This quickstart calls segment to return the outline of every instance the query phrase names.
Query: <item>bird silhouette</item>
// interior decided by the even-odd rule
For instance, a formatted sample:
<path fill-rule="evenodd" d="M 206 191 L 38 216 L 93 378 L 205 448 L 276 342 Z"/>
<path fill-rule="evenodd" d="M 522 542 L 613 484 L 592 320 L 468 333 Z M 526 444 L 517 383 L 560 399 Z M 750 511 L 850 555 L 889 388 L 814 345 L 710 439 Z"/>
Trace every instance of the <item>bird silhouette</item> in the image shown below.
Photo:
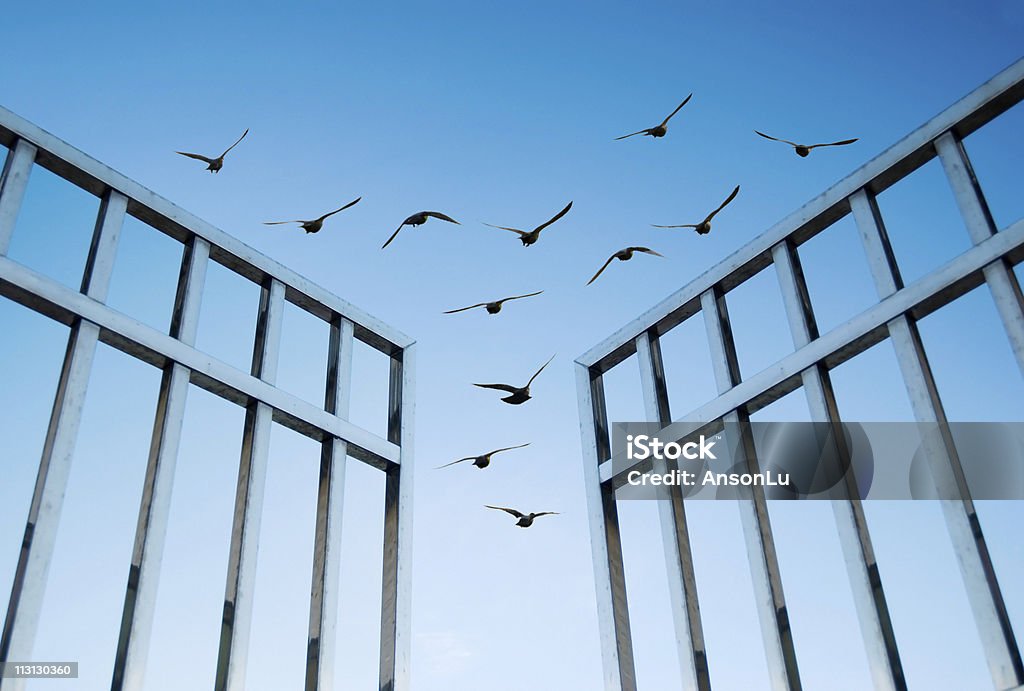
<path fill-rule="evenodd" d="M 522 448 L 530 444 L 526 443 L 520 445 L 498 449 L 479 456 L 475 456 L 465 457 L 444 465 L 438 467 L 435 469 L 442 469 L 466 461 L 473 461 L 473 465 L 481 469 L 487 468 L 490 464 L 492 456 L 498 453 L 514 449 Z"/>
<path fill-rule="evenodd" d="M 242 141 L 248 133 L 248 127 L 240 138 L 219 156 L 215 158 L 211 158 L 198 154 L 179 151 L 175 152 L 187 157 L 208 163 L 207 169 L 212 173 L 218 173 L 223 166 L 224 159 L 228 152 L 232 150 L 235 146 Z"/>
<path fill-rule="evenodd" d="M 512 405 L 518 405 L 523 403 L 531 398 L 530 391 L 530 386 L 535 379 L 554 358 L 554 354 L 530 379 L 524 387 L 516 387 L 505 384 L 473 384 L 478 387 L 501 390 L 509 393 L 511 395 L 501 398 L 502 401 Z"/>
<path fill-rule="evenodd" d="M 493 225 L 485 223 L 487 226 L 517 233 L 524 247 L 534 244 L 539 238 L 541 231 L 563 217 L 572 208 L 572 200 L 564 208 L 553 217 L 533 230 L 529 232 L 514 228 Z"/>
<path fill-rule="evenodd" d="M 386 248 L 395 238 L 405 225 L 414 226 L 418 226 L 423 224 L 431 217 L 435 218 L 456 224 L 461 224 L 452 218 L 442 213 L 433 211 L 421 211 L 405 219 L 402 223 L 383 245 L 381 249 Z"/>
<path fill-rule="evenodd" d="M 549 511 L 525 514 L 515 509 L 511 508 L 488 505 L 484 507 L 506 512 L 518 519 L 516 525 L 523 528 L 527 528 L 531 526 L 536 518 L 546 515 L 556 515 L 560 512 L 553 512 Z"/>
<path fill-rule="evenodd" d="M 308 234 L 317 233 L 323 226 L 325 219 L 358 203 L 362 199 L 360 197 L 342 207 L 327 213 L 313 220 L 296 220 L 276 222 L 264 222 L 264 225 L 278 225 L 292 223 L 298 223 L 303 230 Z"/>
<path fill-rule="evenodd" d="M 641 252 L 663 257 L 660 253 L 645 247 L 631 246 L 620 250 L 612 254 L 601 267 L 587 283 L 589 285 L 596 280 L 614 259 L 622 261 L 626 261 L 632 258 L 635 252 Z"/>
<path fill-rule="evenodd" d="M 770 140 L 787 144 L 793 147 L 796 154 L 802 157 L 807 157 L 812 149 L 830 146 L 839 146 L 848 145 L 858 141 L 858 138 L 844 140 L 828 143 L 822 143 L 810 145 L 799 144 L 791 141 L 770 136 L 754 129 L 756 134 L 762 137 Z"/>
<path fill-rule="evenodd" d="M 665 136 L 667 129 L 667 124 L 672 117 L 692 98 L 691 92 L 675 110 L 658 125 L 652 128 L 645 129 L 615 138 L 616 141 L 640 134 L 657 138 Z"/>
<path fill-rule="evenodd" d="M 710 232 L 711 228 L 711 220 L 727 205 L 736 197 L 740 189 L 738 184 L 722 204 L 708 215 L 704 220 L 697 224 L 665 225 L 651 225 L 658 228 L 694 228 L 697 233 L 702 235 Z"/>
<path fill-rule="evenodd" d="M 443 314 L 452 314 L 465 311 L 479 307 L 484 307 L 489 314 L 496 314 L 501 311 L 502 306 L 504 302 L 535 296 L 544 292 L 538 291 L 532 293 L 503 298 L 492 302 L 478 303 L 470 306 L 443 312 Z"/>

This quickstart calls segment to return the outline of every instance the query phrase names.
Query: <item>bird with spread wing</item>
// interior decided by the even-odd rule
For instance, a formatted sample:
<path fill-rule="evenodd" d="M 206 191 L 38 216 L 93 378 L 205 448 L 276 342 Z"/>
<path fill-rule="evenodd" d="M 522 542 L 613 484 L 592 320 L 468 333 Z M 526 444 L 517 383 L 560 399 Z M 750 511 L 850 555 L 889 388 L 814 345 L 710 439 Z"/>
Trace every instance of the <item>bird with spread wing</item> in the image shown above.
<path fill-rule="evenodd" d="M 681 104 L 658 125 L 654 127 L 642 130 L 615 138 L 616 141 L 634 136 L 640 134 L 657 138 L 665 136 L 669 120 L 691 99 L 693 94 L 691 93 L 685 98 Z"/>
<path fill-rule="evenodd" d="M 534 244 L 539 239 L 541 231 L 557 221 L 565 215 L 572 208 L 572 200 L 564 208 L 549 220 L 529 232 L 514 228 L 493 225 L 485 223 L 484 225 L 517 233 L 524 247 Z"/>
<path fill-rule="evenodd" d="M 486 509 L 487 508 L 503 511 L 518 519 L 516 523 L 517 527 L 527 528 L 531 526 L 536 518 L 547 515 L 558 515 L 559 512 L 553 512 L 549 511 L 532 513 L 525 514 L 513 508 L 485 505 Z"/>
<path fill-rule="evenodd" d="M 589 285 L 594 282 L 609 265 L 614 260 L 627 261 L 633 257 L 634 253 L 640 252 L 662 257 L 663 255 L 649 248 L 637 246 L 632 246 L 620 250 L 612 254 L 601 267 L 587 283 Z"/>
<path fill-rule="evenodd" d="M 382 246 L 382 249 L 386 248 L 406 225 L 414 227 L 426 223 L 429 218 L 434 218 L 455 224 L 461 225 L 458 221 L 440 212 L 432 211 L 422 211 L 407 217 Z"/>
<path fill-rule="evenodd" d="M 793 147 L 796 154 L 802 157 L 807 157 L 812 149 L 823 147 L 838 146 L 843 146 L 851 144 L 859 140 L 856 138 L 837 141 L 835 142 L 806 145 L 779 138 L 773 137 L 756 130 L 754 130 L 756 134 L 766 139 L 786 144 Z"/>
<path fill-rule="evenodd" d="M 506 384 L 475 384 L 473 385 L 482 388 L 495 389 L 509 393 L 511 395 L 501 398 L 502 401 L 512 405 L 518 405 L 523 403 L 531 398 L 530 389 L 531 384 L 550 362 L 555 358 L 554 354 L 545 364 L 540 367 L 523 387 L 517 387 Z"/>
<path fill-rule="evenodd" d="M 460 463 L 467 461 L 473 461 L 472 465 L 482 469 L 486 468 L 490 465 L 492 456 L 502 452 L 529 446 L 529 442 L 515 446 L 500 448 L 478 456 L 465 457 L 444 465 L 438 467 L 435 469 L 442 469 Z"/>
<path fill-rule="evenodd" d="M 667 225 L 651 225 L 658 228 L 693 228 L 699 234 L 703 235 L 711 232 L 711 222 L 714 217 L 731 202 L 736 198 L 740 189 L 738 184 L 722 204 L 708 215 L 704 220 L 697 224 Z"/>
<path fill-rule="evenodd" d="M 308 234 L 319 232 L 323 226 L 325 220 L 329 217 L 354 205 L 360 201 L 361 197 L 333 211 L 328 212 L 317 218 L 312 220 L 297 220 L 274 222 L 264 222 L 264 225 L 277 225 L 293 223 L 298 223 L 303 230 Z"/>
<path fill-rule="evenodd" d="M 216 158 L 211 158 L 198 154 L 179 151 L 175 152 L 179 154 L 194 159 L 202 161 L 208 164 L 207 170 L 213 173 L 218 173 L 223 166 L 224 159 L 228 152 L 229 152 L 243 140 L 250 130 L 247 128 L 241 137 Z"/>
<path fill-rule="evenodd" d="M 470 306 L 446 311 L 442 314 L 453 314 L 473 309 L 479 307 L 484 307 L 489 314 L 498 314 L 501 310 L 504 302 L 526 298 L 538 295 L 545 291 L 537 291 L 531 293 L 503 298 L 492 302 L 478 303 Z"/>

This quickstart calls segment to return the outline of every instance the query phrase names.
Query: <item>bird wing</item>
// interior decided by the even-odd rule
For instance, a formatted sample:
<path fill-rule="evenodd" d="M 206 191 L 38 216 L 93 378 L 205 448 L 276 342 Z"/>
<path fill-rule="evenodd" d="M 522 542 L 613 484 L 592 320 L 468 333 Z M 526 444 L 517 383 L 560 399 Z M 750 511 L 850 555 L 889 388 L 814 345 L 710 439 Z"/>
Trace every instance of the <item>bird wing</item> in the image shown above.
<path fill-rule="evenodd" d="M 245 138 L 249 131 L 248 127 L 241 137 L 233 144 L 221 154 L 220 158 L 224 158 L 228 152 L 234 148 L 239 143 Z"/>
<path fill-rule="evenodd" d="M 421 212 L 426 216 L 428 216 L 456 224 L 460 224 L 459 222 L 452 218 L 440 212 L 428 211 Z"/>
<path fill-rule="evenodd" d="M 503 303 L 512 300 L 520 299 L 524 298 L 538 295 L 544 292 L 543 290 L 532 293 L 521 295 L 504 298 L 496 302 Z"/>
<path fill-rule="evenodd" d="M 400 231 L 405 225 L 405 222 L 403 222 L 382 246 L 381 250 L 382 249 L 386 248 L 395 238 Z"/>
<path fill-rule="evenodd" d="M 474 460 L 476 457 L 465 457 L 449 463 L 437 467 L 434 469 L 440 469 L 448 467 L 452 465 L 470 460 Z"/>
<path fill-rule="evenodd" d="M 329 217 L 354 205 L 360 201 L 361 197 L 333 211 L 327 213 L 323 215 L 316 220 L 322 221 Z"/>
<path fill-rule="evenodd" d="M 529 387 L 535 379 L 554 358 L 555 356 L 554 354 L 545 364 L 540 367 L 537 371 L 530 379 L 527 383 L 525 388 L 529 388 Z"/>
<path fill-rule="evenodd" d="M 516 233 L 520 235 L 526 235 L 526 232 L 515 228 L 498 226 L 486 223 L 483 224 L 493 228 L 507 230 Z"/>
<path fill-rule="evenodd" d="M 602 266 L 586 284 L 589 285 L 603 272 L 615 257 L 614 253 Z"/>
<path fill-rule="evenodd" d="M 635 246 L 627 248 L 627 249 L 634 252 L 641 252 L 650 254 L 662 257 L 665 257 L 658 252 L 646 247 Z"/>
<path fill-rule="evenodd" d="M 303 223 L 306 221 L 298 220 L 289 220 L 291 221 L 271 222 L 264 222 L 263 225 L 276 225 L 294 223 Z"/>
<path fill-rule="evenodd" d="M 531 515 L 535 518 L 546 515 L 557 515 L 560 513 L 558 512 L 544 511 L 546 512 L 542 512 L 534 513 Z"/>
<path fill-rule="evenodd" d="M 614 141 L 620 140 L 640 134 L 644 134 L 650 131 L 649 129 L 645 129 L 629 134 L 614 138 Z"/>
<path fill-rule="evenodd" d="M 664 127 L 669 121 L 692 97 L 692 92 L 683 101 L 661 124 L 660 126 Z"/>
<path fill-rule="evenodd" d="M 485 455 L 490 456 L 502 452 L 506 451 L 525 447 L 531 445 L 528 443 L 517 445 L 518 446 L 507 447 L 499 449 L 492 451 Z"/>
<path fill-rule="evenodd" d="M 498 390 L 505 391 L 512 394 L 518 393 L 519 389 L 510 385 L 504 384 L 478 384 L 474 383 L 473 385 L 482 388 L 496 389 Z"/>
<path fill-rule="evenodd" d="M 754 130 L 756 134 L 770 140 L 785 143 L 794 147 L 800 146 L 798 144 L 791 141 L 770 136 L 759 131 Z"/>
<path fill-rule="evenodd" d="M 442 314 L 451 314 L 460 312 L 472 309 L 478 307 L 485 306 L 489 303 L 477 303 L 477 304 L 462 308 L 446 311 Z"/>
<path fill-rule="evenodd" d="M 736 197 L 740 189 L 738 184 L 731 193 L 721 205 L 707 216 L 704 222 L 706 223 L 708 222 Z"/>
<path fill-rule="evenodd" d="M 211 163 L 215 160 L 199 154 L 177 151 L 175 152 L 179 154 L 193 159 L 202 161 L 207 163 Z"/>
<path fill-rule="evenodd" d="M 570 201 L 565 208 L 560 211 L 556 215 L 546 222 L 535 229 L 534 232 L 538 233 L 561 218 L 571 209 L 572 205 L 572 201 Z"/>
<path fill-rule="evenodd" d="M 838 146 L 847 145 L 856 142 L 860 138 L 856 138 L 852 139 L 844 140 L 828 143 L 815 144 L 807 147 L 809 149 L 828 146 Z"/>
<path fill-rule="evenodd" d="M 663 228 L 695 228 L 698 226 L 695 224 L 671 225 L 660 225 L 652 224 L 652 227 Z"/>
<path fill-rule="evenodd" d="M 489 505 L 485 505 L 486 508 L 489 508 L 503 511 L 512 515 L 517 518 L 525 518 L 525 515 L 516 509 L 496 506 Z"/>

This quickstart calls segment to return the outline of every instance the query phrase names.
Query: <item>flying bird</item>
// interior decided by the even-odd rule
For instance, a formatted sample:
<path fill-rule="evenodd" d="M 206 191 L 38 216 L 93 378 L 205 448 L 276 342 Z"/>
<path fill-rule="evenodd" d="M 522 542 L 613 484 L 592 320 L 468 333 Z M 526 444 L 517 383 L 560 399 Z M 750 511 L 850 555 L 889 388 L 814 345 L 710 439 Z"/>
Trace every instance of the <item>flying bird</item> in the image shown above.
<path fill-rule="evenodd" d="M 702 235 L 710 232 L 711 228 L 711 220 L 727 205 L 736 197 L 740 189 L 738 184 L 723 203 L 706 217 L 704 220 L 697 224 L 669 225 L 655 225 L 652 227 L 663 228 L 694 228 L 697 233 Z"/>
<path fill-rule="evenodd" d="M 518 519 L 516 525 L 523 528 L 527 528 L 531 526 L 536 518 L 546 515 L 556 515 L 560 512 L 552 512 L 548 511 L 542 512 L 525 514 L 515 509 L 497 506 L 485 505 L 486 509 L 487 508 L 503 511 Z"/>
<path fill-rule="evenodd" d="M 539 238 L 541 231 L 563 217 L 572 208 L 572 200 L 564 208 L 553 217 L 533 230 L 529 232 L 514 228 L 498 226 L 485 223 L 487 226 L 517 233 L 524 247 L 535 243 Z"/>
<path fill-rule="evenodd" d="M 323 226 L 325 219 L 358 203 L 362 199 L 360 197 L 342 207 L 327 213 L 313 220 L 298 220 L 275 222 L 264 222 L 264 225 L 276 225 L 292 223 L 298 223 L 307 234 L 317 233 Z"/>
<path fill-rule="evenodd" d="M 442 213 L 433 211 L 421 211 L 405 219 L 402 223 L 383 245 L 381 249 L 386 248 L 395 238 L 405 225 L 414 226 L 418 226 L 423 224 L 431 217 L 435 218 L 456 224 L 461 224 L 452 218 Z"/>
<path fill-rule="evenodd" d="M 501 311 L 502 306 L 504 302 L 535 296 L 544 292 L 538 291 L 532 293 L 503 298 L 492 302 L 478 303 L 470 306 L 443 312 L 443 314 L 451 314 L 461 312 L 479 307 L 484 307 L 489 314 L 496 314 Z"/>
<path fill-rule="evenodd" d="M 640 134 L 657 138 L 665 136 L 667 129 L 667 124 L 672 117 L 689 101 L 692 96 L 691 92 L 675 110 L 658 125 L 652 128 L 642 130 L 615 138 L 615 140 L 620 140 Z"/>
<path fill-rule="evenodd" d="M 660 253 L 645 247 L 633 246 L 618 251 L 611 255 L 608 259 L 587 283 L 588 286 L 603 272 L 614 259 L 625 261 L 630 260 L 635 252 L 641 252 L 663 257 Z"/>
<path fill-rule="evenodd" d="M 228 152 L 232 150 L 235 146 L 242 141 L 248 133 L 249 129 L 247 128 L 241 137 L 232 145 L 216 158 L 209 158 L 199 154 L 177 151 L 178 154 L 191 158 L 208 163 L 207 169 L 212 173 L 217 173 L 223 166 L 224 159 Z"/>
<path fill-rule="evenodd" d="M 501 400 L 512 405 L 518 405 L 523 403 L 531 398 L 530 391 L 530 385 L 549 363 L 555 358 L 554 354 L 530 379 L 524 387 L 516 387 L 505 384 L 473 384 L 478 387 L 501 390 L 509 393 L 510 395 L 502 398 Z"/>
<path fill-rule="evenodd" d="M 498 453 L 514 449 L 522 448 L 529 445 L 529 443 L 498 449 L 479 456 L 475 456 L 465 457 L 444 465 L 435 468 L 440 469 L 466 461 L 473 461 L 473 465 L 481 469 L 487 468 L 490 464 L 492 456 Z"/>
<path fill-rule="evenodd" d="M 796 154 L 802 157 L 807 157 L 812 149 L 821 147 L 834 146 L 839 146 L 848 145 L 858 141 L 858 138 L 844 140 L 828 143 L 822 143 L 810 145 L 799 144 L 791 141 L 770 136 L 754 129 L 756 134 L 767 139 L 787 144 L 793 147 Z"/>

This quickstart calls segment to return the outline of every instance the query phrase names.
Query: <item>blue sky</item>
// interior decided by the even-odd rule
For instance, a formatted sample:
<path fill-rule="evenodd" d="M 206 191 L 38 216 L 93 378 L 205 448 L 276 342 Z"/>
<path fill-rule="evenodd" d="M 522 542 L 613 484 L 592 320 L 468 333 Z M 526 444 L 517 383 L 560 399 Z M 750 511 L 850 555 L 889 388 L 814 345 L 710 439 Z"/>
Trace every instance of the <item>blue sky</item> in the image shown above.
<path fill-rule="evenodd" d="M 416 689 L 592 689 L 601 682 L 572 365 L 573 358 L 1021 56 L 1024 6 L 1003 2 L 730 3 L 474 3 L 355 5 L 20 4 L 4 10 L 0 103 L 414 337 L 419 345 L 413 672 Z M 101 348 L 85 415 L 37 650 L 40 657 L 83 659 L 83 689 L 109 688 L 109 642 L 114 640 L 159 374 L 148 366 Z M 149 677 L 153 689 L 208 685 L 221 601 L 242 412 L 204 392 L 191 391 Z M 912 686 L 973 689 L 986 674 L 961 585 L 931 575 L 954 565 L 936 507 L 885 505 L 869 510 L 895 621 Z M 318 448 L 287 430 L 274 430 L 249 688 L 293 688 L 302 671 Z M 773 507 L 805 687 L 862 689 L 865 665 L 828 507 Z M 0 301 L 3 332 L 20 336 L 0 342 L 0 434 L 14 443 L 2 458 L 16 470 L 0 489 L 0 592 L 7 591 L 64 344 L 65 328 Z M 920 324 L 951 420 L 1021 420 L 1024 391 L 989 296 L 981 288 Z M 761 688 L 764 667 L 735 506 L 697 507 L 691 520 L 715 688 Z M 351 689 L 375 684 L 381 477 L 354 463 L 348 478 L 341 657 Z M 96 209 L 94 199 L 36 170 L 9 255 L 65 283 L 77 285 Z M 621 508 L 641 687 L 668 688 L 675 678 L 654 504 L 634 502 Z M 936 161 L 879 198 L 908 282 L 969 246 Z M 174 242 L 132 220 L 123 237 L 109 303 L 148 323 L 166 329 L 180 253 Z M 800 249 L 823 330 L 873 303 L 874 294 L 850 219 Z M 1000 227 L 1024 216 L 1021 106 L 966 142 Z M 211 266 L 198 344 L 219 358 L 246 368 L 258 292 L 244 280 Z M 743 373 L 758 372 L 793 349 L 769 271 L 729 295 Z M 882 343 L 834 373 L 841 411 L 854 420 L 909 418 L 891 348 Z M 702 329 L 686 323 L 664 343 L 674 413 L 679 417 L 715 394 Z M 293 309 L 286 316 L 281 385 L 319 403 L 327 327 Z M 385 363 L 369 351 L 357 353 L 353 420 L 377 432 L 384 430 Z M 1019 504 L 983 507 L 1003 585 L 1022 582 L 1024 554 L 1005 526 L 1021 523 Z M 608 375 L 611 419 L 641 418 L 635 363 L 632 359 Z M 515 409 L 470 382 L 524 380 L 554 353 L 558 357 L 535 383 L 535 400 Z M 574 209 L 530 248 L 480 222 L 530 228 L 571 201 Z M 741 192 L 707 237 L 649 226 L 701 219 L 739 183 Z M 855 145 L 814 152 L 807 160 L 753 134 L 753 128 L 790 139 L 821 141 L 860 137 Z M 262 221 L 316 216 L 360 196 L 364 199 L 313 236 Z M 542 288 L 546 293 L 490 317 L 482 312 L 440 315 L 447 309 Z M 220 152 L 247 127 L 251 131 L 215 177 L 173 151 Z M 378 248 L 403 218 L 422 209 L 440 210 L 463 222 L 405 229 L 385 252 Z M 563 512 L 523 532 L 484 503 Z M 614 264 L 592 287 L 583 284 L 614 250 L 637 243 L 666 254 Z M 488 468 L 432 468 L 456 458 L 529 441 Z M 614 137 L 656 124 L 692 91 L 664 139 Z M 808 414 L 798 391 L 760 414 L 760 419 L 797 419 Z M 1007 588 L 1018 636 L 1024 623 L 1024 593 Z"/>

